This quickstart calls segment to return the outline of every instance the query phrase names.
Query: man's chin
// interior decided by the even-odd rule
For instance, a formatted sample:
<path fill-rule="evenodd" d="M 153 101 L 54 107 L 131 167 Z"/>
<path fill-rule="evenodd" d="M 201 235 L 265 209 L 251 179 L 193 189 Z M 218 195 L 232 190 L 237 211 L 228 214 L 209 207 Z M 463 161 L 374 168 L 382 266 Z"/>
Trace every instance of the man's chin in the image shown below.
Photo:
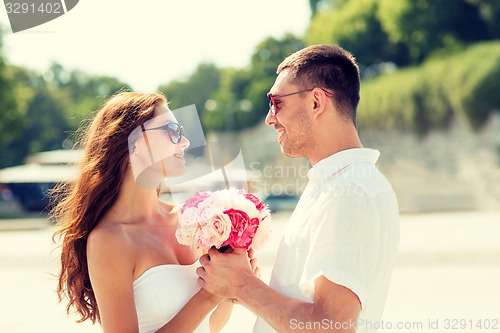
<path fill-rule="evenodd" d="M 283 146 L 281 146 L 281 151 L 285 156 L 293 158 L 302 157 L 306 156 L 303 154 L 299 154 L 296 152 Z"/>

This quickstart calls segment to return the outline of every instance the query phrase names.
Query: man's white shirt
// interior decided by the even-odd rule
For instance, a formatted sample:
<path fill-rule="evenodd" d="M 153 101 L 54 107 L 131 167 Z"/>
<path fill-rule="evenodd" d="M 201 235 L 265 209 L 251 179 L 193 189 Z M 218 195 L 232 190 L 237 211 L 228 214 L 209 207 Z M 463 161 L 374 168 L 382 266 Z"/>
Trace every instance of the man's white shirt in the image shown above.
<path fill-rule="evenodd" d="M 301 322 L 293 318 L 290 322 L 290 332 L 299 331 L 301 327 L 323 327 L 326 331 L 336 328 L 330 325 L 357 325 L 357 332 L 376 332 L 376 328 L 380 323 L 399 243 L 399 211 L 396 196 L 390 184 L 374 165 L 380 154 L 376 149 L 357 148 L 339 152 L 320 161 L 308 171 L 309 181 L 298 203 L 285 228 L 277 253 L 270 283 L 272 288 L 289 297 L 312 303 L 314 296 L 314 282 L 317 277 L 322 276 L 337 284 L 347 287 L 357 295 L 361 303 L 362 308 L 359 319 L 356 323 L 336 323 L 326 319 L 316 323 Z M 254 333 L 276 332 L 262 318 L 258 318 L 254 328 Z"/>

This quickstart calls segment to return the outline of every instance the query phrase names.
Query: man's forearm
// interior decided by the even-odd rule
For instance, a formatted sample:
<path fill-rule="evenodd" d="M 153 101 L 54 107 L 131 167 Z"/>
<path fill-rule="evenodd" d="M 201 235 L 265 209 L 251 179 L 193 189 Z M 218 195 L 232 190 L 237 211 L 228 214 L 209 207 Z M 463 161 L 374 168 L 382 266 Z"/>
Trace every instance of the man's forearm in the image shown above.
<path fill-rule="evenodd" d="M 268 286 L 258 278 L 250 278 L 244 286 L 238 289 L 236 296 L 239 301 L 250 310 L 265 320 L 276 330 L 283 333 L 290 332 L 291 328 L 290 323 L 294 320 L 302 321 L 307 320 L 311 320 L 315 315 L 315 308 L 314 304 L 300 301 L 283 295 Z"/>
<path fill-rule="evenodd" d="M 236 296 L 242 304 L 269 323 L 275 330 L 281 333 L 298 332 L 336 332 L 351 333 L 356 331 L 356 326 L 360 307 L 356 297 L 353 307 L 343 296 L 341 292 L 337 292 L 330 290 L 323 290 L 320 296 L 315 297 L 315 303 L 304 302 L 284 295 L 276 291 L 257 278 L 252 277 L 247 279 L 243 285 L 236 290 Z M 335 307 L 327 306 L 328 299 L 338 303 Z M 318 289 L 324 286 L 317 284 Z"/>

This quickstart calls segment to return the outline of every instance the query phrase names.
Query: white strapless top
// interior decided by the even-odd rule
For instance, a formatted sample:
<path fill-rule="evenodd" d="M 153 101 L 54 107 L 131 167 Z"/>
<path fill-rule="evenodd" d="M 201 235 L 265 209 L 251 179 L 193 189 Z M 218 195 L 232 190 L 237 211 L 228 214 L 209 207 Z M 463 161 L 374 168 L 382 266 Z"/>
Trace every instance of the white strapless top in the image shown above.
<path fill-rule="evenodd" d="M 199 265 L 197 261 L 191 265 L 182 265 L 172 264 L 155 266 L 147 270 L 138 278 L 133 283 L 133 287 L 136 309 L 138 317 L 140 333 L 150 333 L 155 332 L 173 318 L 200 288 L 197 282 L 198 277 L 196 273 L 196 269 Z M 197 333 L 209 333 L 209 316 L 207 316 L 195 331 Z"/>

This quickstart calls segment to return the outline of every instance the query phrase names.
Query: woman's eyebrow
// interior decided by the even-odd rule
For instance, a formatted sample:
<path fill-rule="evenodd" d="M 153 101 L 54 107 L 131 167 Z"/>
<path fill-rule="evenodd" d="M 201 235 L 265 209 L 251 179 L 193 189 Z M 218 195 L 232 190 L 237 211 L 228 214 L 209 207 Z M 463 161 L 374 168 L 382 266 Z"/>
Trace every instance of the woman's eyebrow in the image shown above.
<path fill-rule="evenodd" d="M 152 128 L 154 128 L 166 126 L 173 121 L 168 119 L 167 120 L 163 120 L 156 122 L 151 121 L 151 123 L 149 123 L 149 126 Z"/>

